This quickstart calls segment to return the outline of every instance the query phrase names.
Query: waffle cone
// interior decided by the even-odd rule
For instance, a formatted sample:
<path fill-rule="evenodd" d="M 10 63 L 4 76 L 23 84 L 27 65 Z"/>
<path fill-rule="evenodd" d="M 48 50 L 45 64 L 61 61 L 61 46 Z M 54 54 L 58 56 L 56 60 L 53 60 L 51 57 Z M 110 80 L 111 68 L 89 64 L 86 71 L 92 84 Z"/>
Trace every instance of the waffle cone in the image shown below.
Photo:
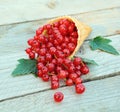
<path fill-rule="evenodd" d="M 82 44 L 86 38 L 87 38 L 90 33 L 92 29 L 88 26 L 85 24 L 81 22 L 76 19 L 69 16 L 64 16 L 60 17 L 57 18 L 53 19 L 52 18 L 49 22 L 48 20 L 48 23 L 51 24 L 58 21 L 62 19 L 67 19 L 75 23 L 76 29 L 77 27 L 78 36 L 77 45 L 75 49 L 71 55 L 70 54 L 69 58 L 72 58 L 79 49 Z"/>

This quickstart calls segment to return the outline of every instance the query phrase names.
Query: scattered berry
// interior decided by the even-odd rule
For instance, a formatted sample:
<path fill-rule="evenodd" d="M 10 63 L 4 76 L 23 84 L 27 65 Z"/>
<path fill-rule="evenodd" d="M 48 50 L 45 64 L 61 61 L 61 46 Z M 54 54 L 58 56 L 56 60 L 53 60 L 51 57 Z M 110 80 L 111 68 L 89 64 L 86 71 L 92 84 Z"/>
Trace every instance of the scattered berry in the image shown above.
<path fill-rule="evenodd" d="M 82 84 L 76 84 L 75 87 L 76 93 L 81 94 L 85 91 L 85 86 Z"/>
<path fill-rule="evenodd" d="M 57 92 L 54 94 L 54 98 L 55 102 L 61 102 L 64 98 L 64 96 L 62 92 Z"/>

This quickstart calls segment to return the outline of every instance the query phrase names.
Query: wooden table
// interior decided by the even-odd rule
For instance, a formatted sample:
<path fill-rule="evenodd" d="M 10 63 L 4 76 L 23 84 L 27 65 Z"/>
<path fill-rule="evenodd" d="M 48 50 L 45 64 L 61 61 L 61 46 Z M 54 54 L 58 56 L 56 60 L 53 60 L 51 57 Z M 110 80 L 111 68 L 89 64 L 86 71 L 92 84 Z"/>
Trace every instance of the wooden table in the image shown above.
<path fill-rule="evenodd" d="M 106 53 L 99 51 L 91 51 L 88 44 L 90 38 L 94 38 L 96 36 L 101 35 L 112 40 L 112 44 L 120 53 L 120 0 L 97 0 L 93 1 L 87 0 L 42 0 L 11 0 L 0 0 L 0 112 L 120 112 L 120 56 L 116 56 Z M 63 86 L 56 90 L 50 90 L 50 83 L 45 83 L 38 78 L 36 78 L 32 75 L 28 75 L 15 78 L 11 76 L 11 72 L 15 67 L 19 58 L 27 58 L 24 49 L 28 47 L 26 41 L 35 34 L 35 30 L 41 25 L 53 17 L 59 16 L 61 15 L 70 15 L 84 22 L 92 27 L 93 31 L 89 37 L 84 43 L 77 55 L 91 59 L 94 59 L 100 66 L 90 66 L 90 73 L 86 76 L 83 77 L 86 88 L 86 92 L 81 95 L 75 94 L 74 86 L 70 87 Z M 53 100 L 53 94 L 57 91 L 62 91 L 65 96 L 63 103 L 55 103 Z"/>

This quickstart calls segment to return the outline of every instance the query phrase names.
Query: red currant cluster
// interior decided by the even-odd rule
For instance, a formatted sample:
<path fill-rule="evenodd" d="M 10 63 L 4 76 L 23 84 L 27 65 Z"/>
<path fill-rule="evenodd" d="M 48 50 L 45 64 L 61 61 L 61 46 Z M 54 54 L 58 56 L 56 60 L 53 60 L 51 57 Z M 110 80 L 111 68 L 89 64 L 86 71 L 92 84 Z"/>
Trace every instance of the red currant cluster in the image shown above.
<path fill-rule="evenodd" d="M 57 89 L 59 86 L 59 81 L 60 79 L 64 79 L 66 81 L 66 85 L 70 86 L 74 84 L 75 84 L 75 87 L 76 93 L 83 93 L 85 89 L 85 88 L 82 84 L 81 85 L 82 81 L 80 77 L 82 74 L 86 74 L 90 71 L 89 70 L 86 64 L 82 62 L 81 58 L 77 58 L 77 57 L 72 60 L 71 61 L 68 57 L 72 54 L 75 49 L 77 45 L 77 41 L 78 37 L 77 29 L 74 23 L 74 22 L 71 21 L 67 19 L 62 19 L 58 21 L 53 23 L 54 24 L 47 24 L 42 27 L 36 30 L 36 34 L 34 37 L 34 38 L 28 40 L 28 44 L 30 47 L 26 49 L 26 53 L 28 54 L 30 59 L 36 59 L 38 63 L 37 62 L 38 77 L 42 78 L 43 81 L 47 81 L 51 80 L 51 88 L 53 89 Z"/>

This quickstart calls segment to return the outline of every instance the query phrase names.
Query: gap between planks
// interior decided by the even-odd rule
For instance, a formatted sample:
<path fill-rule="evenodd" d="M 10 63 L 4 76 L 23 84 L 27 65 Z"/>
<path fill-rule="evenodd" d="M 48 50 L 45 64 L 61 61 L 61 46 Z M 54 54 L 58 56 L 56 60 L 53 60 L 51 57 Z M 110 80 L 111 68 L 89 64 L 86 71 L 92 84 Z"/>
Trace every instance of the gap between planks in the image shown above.
<path fill-rule="evenodd" d="M 84 84 L 89 82 L 92 81 L 103 80 L 107 78 L 112 78 L 113 77 L 120 76 L 120 72 L 114 74 L 110 74 L 107 76 L 102 76 L 94 78 L 90 80 L 91 79 L 87 79 L 83 80 L 83 82 Z M 48 91 L 53 89 L 47 88 L 49 89 L 46 89 L 34 92 L 22 95 L 9 98 L 3 99 L 5 100 L 0 100 L 0 102 L 4 102 L 5 101 L 14 99 L 23 97 L 32 95 L 43 92 Z M 63 85 L 59 87 L 59 89 L 64 87 L 68 87 L 70 86 Z"/>
<path fill-rule="evenodd" d="M 44 112 L 42 111 L 49 112 L 53 112 L 51 111 L 60 112 L 66 112 L 66 110 L 70 112 L 111 112 L 118 112 L 120 109 L 120 105 L 119 107 L 120 102 L 120 98 L 119 100 L 120 94 L 120 90 L 119 88 L 120 84 L 119 82 L 120 76 L 115 76 L 117 77 L 113 77 L 101 80 L 100 81 L 98 80 L 86 83 L 85 82 L 86 89 L 85 93 L 81 95 L 75 94 L 74 86 L 68 87 L 59 88 L 59 91 L 61 91 L 64 93 L 65 97 L 62 103 L 55 103 L 52 96 L 57 90 L 48 90 L 47 92 L 43 92 L 30 95 L 18 98 L 5 101 L 0 103 L 0 110 L 4 111 L 5 112 L 9 112 L 9 110 L 15 111 L 26 112 L 24 111 L 35 112 Z"/>
<path fill-rule="evenodd" d="M 26 23 L 34 22 L 45 21 L 49 21 L 47 20 L 53 19 L 58 17 L 60 16 L 55 16 L 53 17 L 43 18 L 34 20 L 30 20 L 17 22 L 13 23 L 4 24 L 0 24 L 0 28 L 2 26 L 14 25 Z M 120 7 L 110 7 L 112 8 L 108 8 L 95 10 L 84 12 L 72 14 L 68 14 L 68 16 L 74 16 L 72 17 L 79 15 L 92 13 L 102 11 L 112 10 L 115 9 L 119 9 Z M 66 16 L 64 15 L 59 15 L 62 16 Z"/>
<path fill-rule="evenodd" d="M 0 24 L 10 23 L 22 21 L 28 20 L 32 20 L 52 17 L 56 16 L 72 14 L 82 12 L 86 12 L 96 10 L 120 6 L 120 1 L 118 0 L 96 0 L 95 2 L 87 0 L 79 0 L 81 1 L 75 0 L 74 2 L 71 0 L 67 1 L 61 0 L 55 0 L 55 5 L 54 9 L 49 8 L 46 4 L 50 3 L 51 1 L 46 0 L 42 1 L 38 0 L 25 0 L 24 2 L 19 0 L 18 1 L 14 0 L 11 2 L 8 1 L 10 0 L 6 0 L 6 2 L 2 0 L 1 2 L 0 0 L 0 14 L 2 18 L 0 22 Z M 9 15 L 9 18 L 6 18 L 6 16 L 8 17 Z M 75 8 L 70 8 L 73 7 Z"/>

